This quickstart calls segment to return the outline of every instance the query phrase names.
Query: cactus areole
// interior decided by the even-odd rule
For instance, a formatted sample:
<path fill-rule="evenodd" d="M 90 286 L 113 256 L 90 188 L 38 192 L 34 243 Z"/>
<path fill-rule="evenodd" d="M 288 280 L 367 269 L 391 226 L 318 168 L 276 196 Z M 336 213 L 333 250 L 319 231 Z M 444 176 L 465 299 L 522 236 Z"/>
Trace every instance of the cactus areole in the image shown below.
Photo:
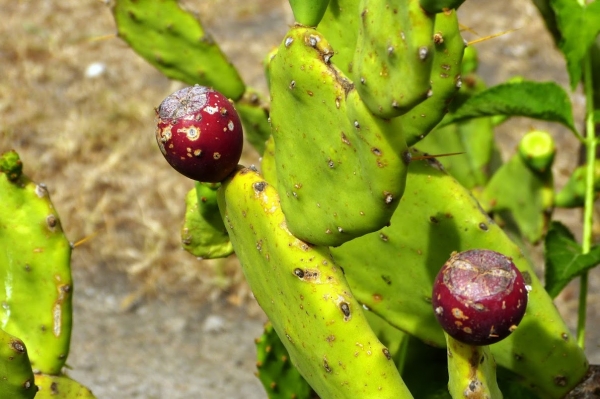
<path fill-rule="evenodd" d="M 488 345 L 502 340 L 515 330 L 523 317 L 527 306 L 528 292 L 524 279 L 510 258 L 490 250 L 471 250 L 459 253 L 454 253 L 439 272 L 434 283 L 432 301 L 435 314 L 443 329 L 456 340 L 471 345 Z"/>
<path fill-rule="evenodd" d="M 243 131 L 241 122 L 236 110 L 230 101 L 220 93 L 208 87 L 196 85 L 182 89 L 167 97 L 156 110 L 157 118 L 156 139 L 162 153 L 171 166 L 180 173 L 193 180 L 213 183 L 222 181 L 234 170 L 237 165 L 241 155 L 243 144 Z"/>

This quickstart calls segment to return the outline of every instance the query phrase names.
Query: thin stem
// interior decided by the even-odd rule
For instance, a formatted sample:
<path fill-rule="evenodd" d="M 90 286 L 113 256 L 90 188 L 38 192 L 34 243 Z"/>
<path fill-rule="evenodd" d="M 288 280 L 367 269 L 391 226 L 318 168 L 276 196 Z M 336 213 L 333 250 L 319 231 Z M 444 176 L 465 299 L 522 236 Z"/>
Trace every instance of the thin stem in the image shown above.
<path fill-rule="evenodd" d="M 594 112 L 592 78 L 592 64 L 589 52 L 584 61 L 583 69 L 584 87 L 586 98 L 586 170 L 586 187 L 583 224 L 582 253 L 588 253 L 592 245 L 593 210 L 594 200 L 595 159 L 597 139 L 596 139 L 594 121 Z M 581 348 L 585 348 L 585 336 L 587 303 L 588 281 L 588 273 L 586 272 L 581 276 L 580 283 L 580 288 L 577 333 L 578 344 Z"/>

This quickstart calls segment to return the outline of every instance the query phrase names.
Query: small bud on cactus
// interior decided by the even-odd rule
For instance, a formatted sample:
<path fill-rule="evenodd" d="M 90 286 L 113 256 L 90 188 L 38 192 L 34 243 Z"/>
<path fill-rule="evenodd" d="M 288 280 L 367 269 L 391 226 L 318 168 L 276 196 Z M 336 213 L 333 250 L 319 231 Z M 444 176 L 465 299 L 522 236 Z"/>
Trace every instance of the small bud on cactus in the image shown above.
<path fill-rule="evenodd" d="M 235 109 L 230 101 L 220 93 L 210 88 L 197 85 L 180 90 L 170 95 L 162 102 L 156 111 L 158 119 L 156 133 L 156 139 L 162 153 L 171 166 L 186 177 L 202 182 L 219 182 L 225 179 L 236 167 L 241 155 L 243 144 L 243 131 L 240 119 Z"/>
<path fill-rule="evenodd" d="M 443 329 L 451 336 L 457 340 L 470 345 L 488 345 L 502 340 L 515 330 L 523 317 L 527 306 L 528 292 L 523 277 L 510 258 L 491 250 L 471 250 L 453 254 L 439 272 L 434 283 L 432 300 L 435 314 Z"/>

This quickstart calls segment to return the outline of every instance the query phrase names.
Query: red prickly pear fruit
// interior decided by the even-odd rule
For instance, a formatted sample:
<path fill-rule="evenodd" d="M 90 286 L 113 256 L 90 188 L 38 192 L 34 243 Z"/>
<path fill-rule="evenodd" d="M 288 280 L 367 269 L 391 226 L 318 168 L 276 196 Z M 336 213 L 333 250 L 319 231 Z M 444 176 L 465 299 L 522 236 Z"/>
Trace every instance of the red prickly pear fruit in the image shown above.
<path fill-rule="evenodd" d="M 157 118 L 156 139 L 162 154 L 171 166 L 180 173 L 189 178 L 197 181 L 215 183 L 224 180 L 236 167 L 241 156 L 243 144 L 243 128 L 238 114 L 233 105 L 225 96 L 211 88 L 197 85 L 181 89 L 164 99 L 156 110 Z"/>
<path fill-rule="evenodd" d="M 510 258 L 494 251 L 477 249 L 453 254 L 440 270 L 434 282 L 432 300 L 434 312 L 443 329 L 456 340 L 471 345 L 488 345 L 502 340 L 515 330 L 523 317 L 527 306 L 528 290 L 523 277 Z"/>

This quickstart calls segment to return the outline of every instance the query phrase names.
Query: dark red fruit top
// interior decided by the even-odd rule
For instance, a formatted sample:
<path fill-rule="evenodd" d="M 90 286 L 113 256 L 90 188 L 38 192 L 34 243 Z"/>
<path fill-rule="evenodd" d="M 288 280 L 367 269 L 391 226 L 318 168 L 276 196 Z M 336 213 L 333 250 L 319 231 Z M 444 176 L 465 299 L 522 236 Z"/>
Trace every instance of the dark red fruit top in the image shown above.
<path fill-rule="evenodd" d="M 443 329 L 451 336 L 457 340 L 470 345 L 488 345 L 502 340 L 515 330 L 523 317 L 527 306 L 528 292 L 524 279 L 510 258 L 491 250 L 470 250 L 459 253 L 454 253 L 439 272 L 434 283 L 432 299 L 434 312 Z"/>
<path fill-rule="evenodd" d="M 156 132 L 156 139 L 162 153 L 172 167 L 185 176 L 197 181 L 214 183 L 224 180 L 236 167 L 241 155 L 243 144 L 243 132 L 242 125 L 237 112 L 230 101 L 225 96 L 210 88 L 196 85 L 179 90 L 167 97 L 156 110 L 158 120 Z"/>

